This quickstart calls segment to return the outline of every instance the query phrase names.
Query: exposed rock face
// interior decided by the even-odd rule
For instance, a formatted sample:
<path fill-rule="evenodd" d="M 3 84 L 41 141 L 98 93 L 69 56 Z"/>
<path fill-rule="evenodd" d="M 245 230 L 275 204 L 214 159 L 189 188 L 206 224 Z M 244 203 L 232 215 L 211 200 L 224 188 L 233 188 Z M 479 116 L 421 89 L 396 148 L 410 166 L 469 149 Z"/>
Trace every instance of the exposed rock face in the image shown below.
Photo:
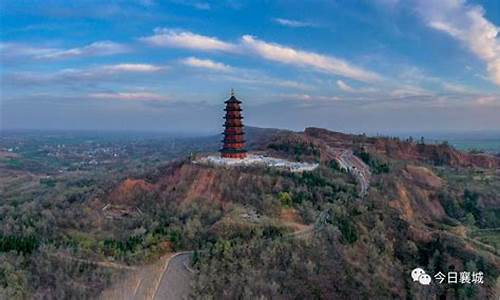
<path fill-rule="evenodd" d="M 221 200 L 221 191 L 219 187 L 221 178 L 220 179 L 221 173 L 216 171 L 215 169 L 205 168 L 191 164 L 186 163 L 172 169 L 166 176 L 160 178 L 158 182 L 158 188 L 160 192 L 178 194 L 177 201 L 190 201 L 197 198 L 203 198 L 212 201 Z"/>
<path fill-rule="evenodd" d="M 442 179 L 434 174 L 431 170 L 425 167 L 420 166 L 408 165 L 406 168 L 406 172 L 403 174 L 408 180 L 413 182 L 423 188 L 435 190 L 440 188 L 443 183 Z"/>
<path fill-rule="evenodd" d="M 469 167 L 473 166 L 485 168 L 500 168 L 500 158 L 495 156 L 484 154 L 471 154 L 458 151 L 448 145 L 442 144 L 438 145 L 434 144 L 424 144 L 412 143 L 396 139 L 381 137 L 368 137 L 361 135 L 352 135 L 340 133 L 318 128 L 306 128 L 304 132 L 305 136 L 321 140 L 331 146 L 344 147 L 351 147 L 356 144 L 360 144 L 367 148 L 375 151 L 390 158 L 412 161 L 419 161 L 439 165 L 446 165 L 454 167 Z"/>
<path fill-rule="evenodd" d="M 255 128 L 250 128 L 249 139 L 253 149 L 261 152 L 292 159 L 296 156 L 292 151 L 301 150 L 302 157 L 327 161 L 332 160 L 337 154 L 335 149 L 350 149 L 360 146 L 379 154 L 383 157 L 407 161 L 410 163 L 401 172 L 400 180 L 396 184 L 397 197 L 401 202 L 397 204 L 391 204 L 403 209 L 402 213 L 410 218 L 414 215 L 409 200 L 417 198 L 426 199 L 432 199 L 434 192 L 440 189 L 444 183 L 431 169 L 422 166 L 418 166 L 418 162 L 430 163 L 461 167 L 477 166 L 487 168 L 500 168 L 500 158 L 487 155 L 474 155 L 461 152 L 446 145 L 427 145 L 411 143 L 387 138 L 373 138 L 360 135 L 353 135 L 335 132 L 318 128 L 306 128 L 304 132 L 294 132 L 282 130 L 270 130 Z M 191 200 L 197 198 L 203 198 L 215 201 L 225 201 L 231 199 L 224 199 L 224 190 L 223 185 L 238 184 L 244 181 L 251 182 L 243 172 L 225 170 L 220 170 L 198 166 L 188 163 L 178 163 L 167 166 L 146 180 L 138 179 L 126 179 L 110 193 L 109 198 L 112 204 L 132 204 L 137 195 L 152 192 L 167 192 L 174 193 L 179 196 L 177 201 Z M 437 201 L 431 200 L 423 211 L 430 211 L 436 217 L 443 215 L 443 210 Z"/>
<path fill-rule="evenodd" d="M 404 220 L 411 222 L 422 223 L 427 223 L 440 220 L 446 216 L 444 209 L 436 196 L 437 193 L 443 185 L 443 181 L 430 170 L 424 167 L 410 165 L 399 172 L 399 176 L 395 176 L 391 181 L 393 182 L 388 186 L 387 190 L 394 190 L 395 195 L 389 198 L 388 205 L 396 209 Z"/>
<path fill-rule="evenodd" d="M 109 197 L 110 203 L 115 204 L 126 204 L 124 205 L 130 204 L 135 201 L 138 195 L 145 192 L 153 190 L 154 186 L 148 183 L 142 179 L 132 179 L 128 178 L 122 182 L 111 192 Z"/>

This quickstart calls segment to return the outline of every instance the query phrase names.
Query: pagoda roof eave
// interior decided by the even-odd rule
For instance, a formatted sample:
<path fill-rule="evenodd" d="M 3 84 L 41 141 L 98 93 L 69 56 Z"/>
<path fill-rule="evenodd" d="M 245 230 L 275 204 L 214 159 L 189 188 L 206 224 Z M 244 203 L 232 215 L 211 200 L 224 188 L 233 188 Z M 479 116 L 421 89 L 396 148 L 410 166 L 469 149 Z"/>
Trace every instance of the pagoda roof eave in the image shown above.
<path fill-rule="evenodd" d="M 232 96 L 227 100 L 223 103 L 235 103 L 239 104 L 243 103 L 239 100 L 233 95 L 234 96 Z"/>

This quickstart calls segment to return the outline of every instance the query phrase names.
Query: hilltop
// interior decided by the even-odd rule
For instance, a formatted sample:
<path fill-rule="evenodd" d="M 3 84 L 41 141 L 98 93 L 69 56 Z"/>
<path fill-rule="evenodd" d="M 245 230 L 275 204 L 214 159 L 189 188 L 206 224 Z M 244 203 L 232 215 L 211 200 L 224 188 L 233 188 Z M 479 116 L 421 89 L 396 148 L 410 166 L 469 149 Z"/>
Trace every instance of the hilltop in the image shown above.
<path fill-rule="evenodd" d="M 112 203 L 134 205 L 151 217 L 173 206 L 191 211 L 195 207 L 203 207 L 211 217 L 191 220 L 192 215 L 180 223 L 188 228 L 179 228 L 178 240 L 173 240 L 173 251 L 185 249 L 210 249 L 209 254 L 203 251 L 196 255 L 194 267 L 198 270 L 195 293 L 204 294 L 209 293 L 217 297 L 307 297 L 314 294 L 321 298 L 341 297 L 414 297 L 424 299 L 430 295 L 469 296 L 487 298 L 493 295 L 500 265 L 498 242 L 487 228 L 498 228 L 500 203 L 498 196 L 500 159 L 491 155 L 462 153 L 445 144 L 426 144 L 386 137 L 372 137 L 339 133 L 317 128 L 308 128 L 303 132 L 257 129 L 252 128 L 248 137 L 252 152 L 299 161 L 320 162 L 319 170 L 297 174 L 267 168 L 249 167 L 227 168 L 196 165 L 187 160 L 165 166 L 134 183 L 141 197 L 110 197 Z M 431 272 L 474 269 L 486 273 L 484 285 L 436 286 L 423 289 L 411 280 L 408 272 L 419 265 Z M 361 195 L 357 178 L 340 168 L 338 160 L 343 151 L 350 151 L 370 168 L 371 175 L 367 196 Z M 327 213 L 325 224 L 304 239 L 280 239 L 298 228 L 318 227 L 318 217 L 323 213 Z M 156 213 L 148 211 L 148 205 L 154 205 Z M 131 182 L 127 180 L 110 195 Z M 344 273 L 343 279 L 334 275 Z"/>

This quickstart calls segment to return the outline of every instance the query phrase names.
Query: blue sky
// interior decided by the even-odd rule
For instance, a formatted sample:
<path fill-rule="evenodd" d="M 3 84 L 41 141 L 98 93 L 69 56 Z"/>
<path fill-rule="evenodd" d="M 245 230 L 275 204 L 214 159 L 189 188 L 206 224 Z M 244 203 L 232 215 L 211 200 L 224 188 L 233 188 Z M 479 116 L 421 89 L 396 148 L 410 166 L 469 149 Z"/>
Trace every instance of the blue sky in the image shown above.
<path fill-rule="evenodd" d="M 3 1 L 1 5 L 1 128 L 148 130 L 207 133 L 220 131 L 223 103 L 232 87 L 244 102 L 245 122 L 250 125 L 300 130 L 307 126 L 315 126 L 350 132 L 386 133 L 440 131 L 500 130 L 500 1 L 429 0 L 317 1 L 205 1 L 201 0 L 83 1 L 49 1 Z"/>

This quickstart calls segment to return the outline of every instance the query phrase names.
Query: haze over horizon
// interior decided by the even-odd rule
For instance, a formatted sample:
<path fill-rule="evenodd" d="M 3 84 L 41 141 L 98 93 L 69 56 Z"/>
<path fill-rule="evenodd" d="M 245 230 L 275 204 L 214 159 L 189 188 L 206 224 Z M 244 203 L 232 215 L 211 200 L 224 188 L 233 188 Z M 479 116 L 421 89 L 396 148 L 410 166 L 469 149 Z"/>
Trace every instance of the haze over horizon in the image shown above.
<path fill-rule="evenodd" d="M 221 131 L 223 103 L 232 87 L 243 102 L 245 123 L 254 126 L 299 130 L 312 126 L 348 132 L 389 133 L 500 130 L 500 2 L 451 0 L 441 1 L 415 0 L 409 1 L 385 0 L 352 2 L 348 1 L 205 1 L 177 0 L 165 1 L 143 0 L 139 1 L 120 1 L 104 4 L 99 1 L 43 1 L 5 2 L 1 4 L 0 82 L 1 88 L 0 129 L 66 129 L 195 132 L 209 133 Z"/>

